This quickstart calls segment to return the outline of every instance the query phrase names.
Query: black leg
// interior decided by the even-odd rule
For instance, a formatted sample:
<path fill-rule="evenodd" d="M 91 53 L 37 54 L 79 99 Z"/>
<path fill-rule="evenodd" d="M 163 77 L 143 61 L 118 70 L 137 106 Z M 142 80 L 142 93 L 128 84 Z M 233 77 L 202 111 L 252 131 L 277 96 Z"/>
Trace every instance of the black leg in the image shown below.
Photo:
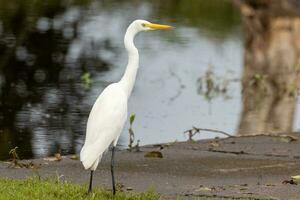
<path fill-rule="evenodd" d="M 113 145 L 112 150 L 111 165 L 111 172 L 112 180 L 113 194 L 114 196 L 116 193 L 115 183 L 114 172 L 114 158 L 115 148 Z"/>
<path fill-rule="evenodd" d="M 89 187 L 88 192 L 89 193 L 93 192 L 92 191 L 92 186 L 93 172 L 95 171 L 91 170 L 90 179 Z"/>

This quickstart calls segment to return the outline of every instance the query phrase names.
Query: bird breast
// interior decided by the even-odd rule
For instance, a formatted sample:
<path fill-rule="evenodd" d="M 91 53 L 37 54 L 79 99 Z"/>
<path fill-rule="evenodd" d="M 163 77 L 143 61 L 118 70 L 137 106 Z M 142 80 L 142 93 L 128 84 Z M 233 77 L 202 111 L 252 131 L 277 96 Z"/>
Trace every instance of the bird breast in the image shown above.
<path fill-rule="evenodd" d="M 112 142 L 116 141 L 119 137 L 126 121 L 127 117 L 127 97 L 123 89 L 116 83 L 110 85 L 106 88 L 104 90 L 97 99 L 92 109 L 88 119 L 86 134 L 86 138 L 85 143 L 80 154 L 81 160 L 84 164 L 85 168 L 89 168 L 103 153 L 109 146 Z"/>
<path fill-rule="evenodd" d="M 87 128 L 87 137 L 94 141 L 100 138 L 105 139 L 102 137 L 108 137 L 113 140 L 119 137 L 127 118 L 127 97 L 122 88 L 116 83 L 108 86 L 100 95 L 97 99 L 91 111 L 88 119 Z"/>

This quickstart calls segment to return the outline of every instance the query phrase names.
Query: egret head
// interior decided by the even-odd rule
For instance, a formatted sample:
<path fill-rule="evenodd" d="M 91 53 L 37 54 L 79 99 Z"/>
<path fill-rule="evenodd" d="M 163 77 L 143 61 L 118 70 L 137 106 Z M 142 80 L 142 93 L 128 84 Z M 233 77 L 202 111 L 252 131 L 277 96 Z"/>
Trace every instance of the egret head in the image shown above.
<path fill-rule="evenodd" d="M 172 26 L 159 24 L 152 23 L 148 21 L 144 20 L 136 20 L 132 23 L 138 32 L 142 31 L 157 30 L 165 30 L 174 28 Z"/>

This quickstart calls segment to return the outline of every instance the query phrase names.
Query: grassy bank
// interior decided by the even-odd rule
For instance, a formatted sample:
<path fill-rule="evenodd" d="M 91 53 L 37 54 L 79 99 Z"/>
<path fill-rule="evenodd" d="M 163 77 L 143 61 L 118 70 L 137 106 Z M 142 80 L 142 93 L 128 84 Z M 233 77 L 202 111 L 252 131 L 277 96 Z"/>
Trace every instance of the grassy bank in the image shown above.
<path fill-rule="evenodd" d="M 87 194 L 87 187 L 72 183 L 53 179 L 41 180 L 37 178 L 29 178 L 31 179 L 22 180 L 0 179 L 0 200 L 25 200 L 29 199 L 42 200 L 46 199 L 49 200 L 88 200 L 107 200 L 111 199 L 118 200 L 163 200 L 159 195 L 154 192 L 136 193 L 132 193 L 118 192 L 114 198 L 111 193 L 112 192 L 102 189 L 95 187 L 92 194 Z"/>

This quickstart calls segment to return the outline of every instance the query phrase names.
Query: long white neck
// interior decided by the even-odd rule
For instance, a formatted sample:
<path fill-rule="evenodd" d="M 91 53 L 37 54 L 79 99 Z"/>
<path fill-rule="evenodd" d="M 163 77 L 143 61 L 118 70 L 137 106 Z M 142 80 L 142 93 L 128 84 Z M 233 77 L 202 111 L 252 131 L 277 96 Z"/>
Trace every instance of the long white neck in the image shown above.
<path fill-rule="evenodd" d="M 139 56 L 138 51 L 134 44 L 134 39 L 135 35 L 139 32 L 131 24 L 128 28 L 125 35 L 124 40 L 125 47 L 127 51 L 128 55 L 128 62 L 125 73 L 119 83 L 123 86 L 128 98 L 129 98 L 135 83 L 137 73 L 139 66 Z"/>

